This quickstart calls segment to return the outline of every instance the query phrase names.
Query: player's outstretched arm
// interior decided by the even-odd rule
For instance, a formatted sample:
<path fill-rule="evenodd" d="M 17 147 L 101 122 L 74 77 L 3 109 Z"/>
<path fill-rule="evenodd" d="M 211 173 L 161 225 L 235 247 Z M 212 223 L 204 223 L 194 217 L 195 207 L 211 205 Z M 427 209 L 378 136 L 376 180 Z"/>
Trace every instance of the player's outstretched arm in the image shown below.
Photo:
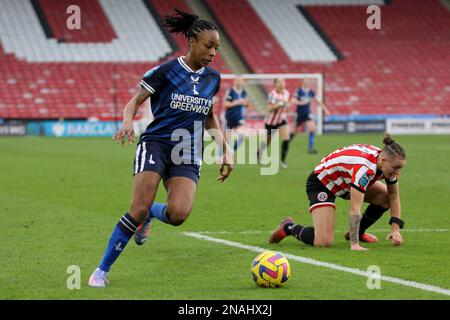
<path fill-rule="evenodd" d="M 310 103 L 311 102 L 307 99 L 299 99 L 295 96 L 293 96 L 290 101 L 291 104 L 300 105 L 306 105 Z"/>
<path fill-rule="evenodd" d="M 226 99 L 225 99 L 222 104 L 223 109 L 225 110 L 229 108 L 234 107 L 236 104 L 237 106 L 236 101 L 230 101 Z"/>
<path fill-rule="evenodd" d="M 399 186 L 398 182 L 393 184 L 387 184 L 387 188 L 388 192 L 390 207 L 391 217 L 391 231 L 386 238 L 386 240 L 390 240 L 394 246 L 398 246 L 403 243 L 403 239 L 400 233 L 401 223 L 402 225 L 401 214 L 401 208 L 400 199 Z"/>
<path fill-rule="evenodd" d="M 247 99 L 247 104 L 243 106 L 247 107 L 250 110 L 256 110 L 256 106 L 255 105 L 251 100 L 247 98 L 246 101 Z"/>
<path fill-rule="evenodd" d="M 112 138 L 114 140 L 118 143 L 120 142 L 124 147 L 126 138 L 128 139 L 129 144 L 134 143 L 135 141 L 135 134 L 133 126 L 133 120 L 135 116 L 140 105 L 147 100 L 150 96 L 150 92 L 142 87 L 141 86 L 139 90 L 126 105 L 123 111 L 123 121 L 121 129 L 114 134 Z"/>
<path fill-rule="evenodd" d="M 315 99 L 318 104 L 320 104 L 324 111 L 325 115 L 330 115 L 331 113 L 329 109 L 327 108 L 325 104 L 321 102 L 316 98 Z"/>
<path fill-rule="evenodd" d="M 360 251 L 364 251 L 369 249 L 364 248 L 359 245 L 359 234 L 361 215 L 361 207 L 363 203 L 364 199 L 364 194 L 352 186 L 350 189 L 350 203 L 349 220 L 350 240 L 351 250 Z"/>
<path fill-rule="evenodd" d="M 212 135 L 214 138 L 216 143 L 222 148 L 223 152 L 223 160 L 220 169 L 220 175 L 216 180 L 223 182 L 227 179 L 233 169 L 233 156 L 228 145 L 220 128 L 219 122 L 212 111 L 208 116 L 206 123 L 206 128 L 214 133 Z"/>
<path fill-rule="evenodd" d="M 240 105 L 242 105 L 246 106 L 246 99 L 238 99 L 231 101 L 225 100 L 222 105 L 222 106 L 226 111 L 226 109 Z"/>

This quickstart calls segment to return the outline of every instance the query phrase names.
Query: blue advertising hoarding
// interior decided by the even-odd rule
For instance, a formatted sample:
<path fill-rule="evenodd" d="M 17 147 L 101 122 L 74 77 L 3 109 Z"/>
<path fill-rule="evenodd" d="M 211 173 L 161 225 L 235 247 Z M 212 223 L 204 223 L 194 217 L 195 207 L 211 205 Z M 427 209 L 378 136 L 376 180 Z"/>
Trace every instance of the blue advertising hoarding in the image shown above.
<path fill-rule="evenodd" d="M 111 137 L 117 129 L 121 127 L 121 122 L 107 121 L 45 121 L 41 122 L 31 122 L 27 124 L 27 133 L 33 135 L 40 135 L 62 137 Z"/>

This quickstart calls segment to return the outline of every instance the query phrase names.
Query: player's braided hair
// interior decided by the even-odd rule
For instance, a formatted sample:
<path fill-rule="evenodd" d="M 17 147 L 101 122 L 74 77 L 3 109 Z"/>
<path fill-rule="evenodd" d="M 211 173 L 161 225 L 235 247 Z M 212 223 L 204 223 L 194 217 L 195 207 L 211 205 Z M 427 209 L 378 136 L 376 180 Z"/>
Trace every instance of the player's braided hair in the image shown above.
<path fill-rule="evenodd" d="M 188 39 L 192 37 L 196 38 L 199 33 L 205 30 L 218 30 L 216 26 L 211 22 L 204 20 L 200 19 L 199 16 L 182 11 L 178 9 L 174 9 L 176 13 L 170 16 L 166 15 L 164 19 L 164 25 L 169 28 L 170 33 L 181 33 Z"/>
<path fill-rule="evenodd" d="M 384 146 L 383 151 L 390 155 L 403 159 L 407 158 L 406 157 L 406 153 L 403 147 L 396 142 L 395 141 L 389 134 L 385 134 L 383 141 Z"/>

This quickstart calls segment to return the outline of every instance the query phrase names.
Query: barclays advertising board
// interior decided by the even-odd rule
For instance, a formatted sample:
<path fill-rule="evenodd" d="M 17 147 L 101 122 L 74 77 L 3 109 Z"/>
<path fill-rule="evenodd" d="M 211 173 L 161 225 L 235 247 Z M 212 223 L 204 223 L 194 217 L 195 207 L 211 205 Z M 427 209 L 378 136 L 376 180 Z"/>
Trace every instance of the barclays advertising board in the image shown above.
<path fill-rule="evenodd" d="M 63 137 L 111 137 L 117 129 L 121 127 L 121 122 L 105 121 L 44 121 L 42 122 L 33 122 L 28 124 L 27 127 L 28 134 Z"/>

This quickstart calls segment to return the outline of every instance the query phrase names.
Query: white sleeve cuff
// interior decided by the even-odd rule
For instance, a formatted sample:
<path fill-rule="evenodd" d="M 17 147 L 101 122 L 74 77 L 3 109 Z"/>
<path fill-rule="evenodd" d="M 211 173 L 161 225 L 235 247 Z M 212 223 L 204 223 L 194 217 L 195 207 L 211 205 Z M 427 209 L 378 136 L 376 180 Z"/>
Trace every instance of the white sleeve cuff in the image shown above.
<path fill-rule="evenodd" d="M 141 79 L 140 85 L 150 92 L 151 94 L 155 93 L 155 89 L 153 88 L 145 82 L 142 80 Z"/>

